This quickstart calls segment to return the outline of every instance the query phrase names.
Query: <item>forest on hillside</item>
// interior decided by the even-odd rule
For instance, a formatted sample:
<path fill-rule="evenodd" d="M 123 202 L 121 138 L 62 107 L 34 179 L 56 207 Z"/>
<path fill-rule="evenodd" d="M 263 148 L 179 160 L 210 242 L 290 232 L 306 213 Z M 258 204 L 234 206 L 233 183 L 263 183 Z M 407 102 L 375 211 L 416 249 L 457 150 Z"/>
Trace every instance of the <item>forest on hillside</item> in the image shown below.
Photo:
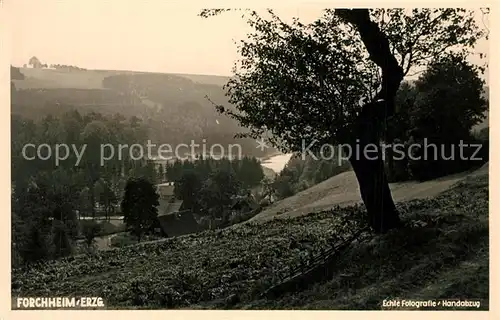
<path fill-rule="evenodd" d="M 245 155 L 261 157 L 274 152 L 274 149 L 260 150 L 253 139 L 234 138 L 236 134 L 246 131 L 236 121 L 220 115 L 213 104 L 228 102 L 220 85 L 198 83 L 178 75 L 147 73 L 132 73 L 104 75 L 94 71 L 82 70 L 78 73 L 89 73 L 91 77 L 102 78 L 102 89 L 59 87 L 39 88 L 35 87 L 19 89 L 15 86 L 23 87 L 23 82 L 29 83 L 35 79 L 40 83 L 47 82 L 54 86 L 52 82 L 39 78 L 24 77 L 19 68 L 12 67 L 12 87 L 11 106 L 12 114 L 38 120 L 49 114 L 58 116 L 69 111 L 75 110 L 83 114 L 95 112 L 111 116 L 118 114 L 127 117 L 135 116 L 145 123 L 149 131 L 147 137 L 157 144 L 170 144 L 175 145 L 192 142 L 201 143 L 205 140 L 208 147 L 215 144 L 226 146 L 233 144 L 240 144 Z M 57 72 L 60 79 L 75 75 L 68 72 L 39 69 L 37 75 L 47 73 L 47 79 L 51 73 Z"/>

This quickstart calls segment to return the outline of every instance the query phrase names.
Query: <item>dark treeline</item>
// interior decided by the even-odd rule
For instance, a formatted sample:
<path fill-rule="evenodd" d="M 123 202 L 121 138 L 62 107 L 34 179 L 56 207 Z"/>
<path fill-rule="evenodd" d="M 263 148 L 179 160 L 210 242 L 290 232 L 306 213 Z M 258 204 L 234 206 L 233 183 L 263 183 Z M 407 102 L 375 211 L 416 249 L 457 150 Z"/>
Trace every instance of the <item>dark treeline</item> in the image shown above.
<path fill-rule="evenodd" d="M 386 166 L 390 181 L 419 180 L 427 180 L 471 169 L 481 165 L 489 160 L 489 149 L 488 128 L 484 128 L 481 133 L 474 131 L 474 126 L 482 122 L 488 109 L 488 89 L 484 87 L 484 82 L 479 76 L 479 72 L 477 67 L 458 57 L 448 56 L 433 62 L 415 82 L 402 84 L 396 96 L 396 103 L 400 111 L 387 122 L 387 131 L 384 138 L 386 143 L 404 145 L 400 150 L 404 151 L 405 157 L 398 156 L 394 150 L 386 149 Z M 411 144 L 422 146 L 408 150 Z M 470 146 L 460 148 L 461 143 Z M 436 147 L 424 147 L 432 144 Z"/>
<path fill-rule="evenodd" d="M 178 181 L 186 171 L 190 171 L 196 173 L 201 180 L 206 180 L 212 172 L 219 170 L 230 172 L 246 187 L 251 188 L 259 185 L 264 176 L 263 170 L 261 164 L 256 158 L 244 156 L 242 159 L 230 159 L 226 158 L 218 159 L 207 158 L 203 159 L 198 159 L 194 161 L 181 161 L 179 160 L 172 163 L 169 163 L 164 166 L 167 180 L 170 181 Z"/>
<path fill-rule="evenodd" d="M 40 69 L 44 68 L 63 69 L 66 71 L 83 71 L 87 70 L 87 69 L 72 65 L 58 64 L 52 64 L 48 65 L 47 63 L 42 63 L 40 59 L 35 56 L 32 56 L 28 62 L 28 64 L 24 64 L 23 66 L 25 69 L 28 65 L 34 68 Z"/>
<path fill-rule="evenodd" d="M 244 206 L 243 211 L 249 210 L 256 205 L 261 193 L 259 187 L 263 181 L 264 175 L 262 167 L 257 159 L 249 157 L 244 157 L 240 159 L 201 159 L 194 161 L 177 161 L 165 167 L 168 180 L 176 182 L 174 192 L 177 198 L 183 200 L 183 208 L 189 210 L 208 221 L 218 220 L 223 225 L 235 222 L 230 220 L 234 218 L 241 218 L 231 216 L 234 207 L 240 199 Z"/>
<path fill-rule="evenodd" d="M 72 65 L 56 64 L 51 64 L 50 63 L 49 68 L 59 69 L 63 69 L 71 71 L 83 71 L 87 70 L 87 69 Z"/>

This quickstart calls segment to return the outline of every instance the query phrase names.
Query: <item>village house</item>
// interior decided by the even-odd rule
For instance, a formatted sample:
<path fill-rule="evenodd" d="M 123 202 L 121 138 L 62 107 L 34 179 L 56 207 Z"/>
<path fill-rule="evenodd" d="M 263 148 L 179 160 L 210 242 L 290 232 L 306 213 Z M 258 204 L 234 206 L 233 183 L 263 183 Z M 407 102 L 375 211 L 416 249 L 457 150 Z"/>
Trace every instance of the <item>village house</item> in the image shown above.
<path fill-rule="evenodd" d="M 159 231 L 168 237 L 176 236 L 198 232 L 202 229 L 194 217 L 191 211 L 187 210 L 182 210 L 183 201 L 175 198 L 174 193 L 174 182 L 167 182 L 156 185 L 159 196 L 158 216 L 159 226 L 162 230 L 156 230 Z"/>

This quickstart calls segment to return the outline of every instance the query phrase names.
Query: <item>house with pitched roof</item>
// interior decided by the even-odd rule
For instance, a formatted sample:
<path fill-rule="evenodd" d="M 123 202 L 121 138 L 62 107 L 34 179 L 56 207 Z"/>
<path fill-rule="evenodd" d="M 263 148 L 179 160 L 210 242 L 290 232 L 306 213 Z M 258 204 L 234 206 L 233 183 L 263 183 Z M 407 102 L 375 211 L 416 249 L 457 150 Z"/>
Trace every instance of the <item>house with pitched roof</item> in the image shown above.
<path fill-rule="evenodd" d="M 166 236 L 170 237 L 193 233 L 203 230 L 198 223 L 190 210 L 182 210 L 183 201 L 175 198 L 174 193 L 174 185 L 172 182 L 168 182 L 156 185 L 159 196 L 158 216 L 159 226 L 161 228 L 161 232 Z"/>

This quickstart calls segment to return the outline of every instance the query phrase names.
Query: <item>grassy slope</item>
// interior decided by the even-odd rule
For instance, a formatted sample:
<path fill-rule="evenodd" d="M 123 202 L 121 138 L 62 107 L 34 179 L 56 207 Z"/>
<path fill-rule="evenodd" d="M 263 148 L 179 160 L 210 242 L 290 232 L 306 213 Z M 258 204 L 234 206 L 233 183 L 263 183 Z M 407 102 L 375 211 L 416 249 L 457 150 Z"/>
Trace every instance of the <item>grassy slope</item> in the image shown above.
<path fill-rule="evenodd" d="M 317 211 L 329 209 L 337 205 L 348 206 L 361 202 L 359 191 L 358 183 L 353 171 L 348 171 L 330 178 L 318 184 L 280 201 L 267 208 L 249 221 L 255 222 L 266 221 L 273 218 L 284 218 L 295 217 Z M 444 191 L 454 184 L 466 177 L 469 173 L 466 172 L 444 177 L 439 179 L 423 182 L 411 181 L 391 184 L 390 187 L 395 201 L 398 202 L 421 198 L 432 197 Z M 484 169 L 487 169 L 487 164 Z"/>
<path fill-rule="evenodd" d="M 487 308 L 488 286 L 488 172 L 462 180 L 458 186 L 433 199 L 412 201 L 399 204 L 405 221 L 423 220 L 427 225 L 409 227 L 380 237 L 367 244 L 358 244 L 345 253 L 337 263 L 338 273 L 331 280 L 319 283 L 297 293 L 292 293 L 273 300 L 259 300 L 256 295 L 273 283 L 274 277 L 287 275 L 287 268 L 298 263 L 307 252 L 318 253 L 323 248 L 328 248 L 328 238 L 340 231 L 336 215 L 341 212 L 352 214 L 359 210 L 352 207 L 317 213 L 288 220 L 277 219 L 261 224 L 247 224 L 217 232 L 209 232 L 103 252 L 93 256 L 84 256 L 52 262 L 31 270 L 13 270 L 13 296 L 28 296 L 45 294 L 103 296 L 111 308 L 222 308 L 265 309 L 269 308 L 320 309 L 380 309 L 380 302 L 386 298 L 411 298 L 430 299 L 463 297 L 484 299 L 482 308 Z M 224 299 L 236 293 L 242 302 L 228 304 Z M 341 280 L 341 273 L 350 275 L 347 280 Z"/>

